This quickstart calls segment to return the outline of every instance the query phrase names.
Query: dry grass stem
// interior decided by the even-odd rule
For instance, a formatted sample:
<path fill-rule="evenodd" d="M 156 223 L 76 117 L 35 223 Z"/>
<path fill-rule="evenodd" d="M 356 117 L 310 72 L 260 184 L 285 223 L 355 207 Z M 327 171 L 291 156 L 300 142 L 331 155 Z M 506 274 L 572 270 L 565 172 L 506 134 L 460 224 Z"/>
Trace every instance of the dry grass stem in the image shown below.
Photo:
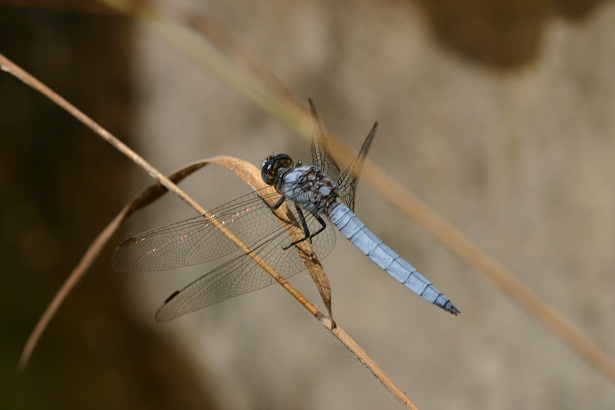
<path fill-rule="evenodd" d="M 173 181 L 162 174 L 118 139 L 86 115 L 25 71 L 0 54 L 0 67 L 5 71 L 15 76 L 29 86 L 38 91 L 83 123 L 142 168 L 158 182 L 155 186 L 147 189 L 124 208 L 120 214 L 107 226 L 90 247 L 78 265 L 53 300 L 37 325 L 24 350 L 19 366 L 24 369 L 36 344 L 47 325 L 57 311 L 60 305 L 84 274 L 108 239 L 126 217 L 164 194 L 166 190 L 172 192 L 190 205 L 197 212 L 202 215 L 234 242 L 236 246 L 245 251 L 305 308 L 343 344 L 351 351 L 401 404 L 410 409 L 417 408 L 405 394 L 386 374 L 366 352 L 346 333 L 299 292 L 278 273 L 254 253 L 238 238 L 189 196 L 175 185 Z M 245 166 L 245 162 L 229 157 L 220 157 L 205 162 L 217 162 L 232 169 L 253 187 L 258 187 L 258 170 Z M 313 269 L 319 269 L 321 263 L 311 256 L 306 263 L 313 277 L 326 277 L 323 272 L 312 273 Z M 175 173 L 184 177 L 200 168 L 205 164 L 191 164 L 185 169 Z M 310 249 L 303 248 L 304 255 L 314 255 Z"/>

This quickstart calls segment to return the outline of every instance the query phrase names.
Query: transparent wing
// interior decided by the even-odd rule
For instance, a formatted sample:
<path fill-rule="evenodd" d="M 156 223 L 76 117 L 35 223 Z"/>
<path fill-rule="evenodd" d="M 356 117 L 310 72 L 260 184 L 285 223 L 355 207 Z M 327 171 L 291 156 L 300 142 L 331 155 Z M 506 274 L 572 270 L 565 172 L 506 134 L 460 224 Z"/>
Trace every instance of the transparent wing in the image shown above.
<path fill-rule="evenodd" d="M 337 180 L 340 172 L 340 168 L 332 157 L 329 155 L 327 147 L 326 135 L 323 128 L 315 107 L 311 99 L 310 98 L 309 103 L 314 125 L 314 132 L 312 140 L 311 149 L 313 165 L 317 166 L 319 168 L 332 180 Z"/>
<path fill-rule="evenodd" d="M 115 270 L 125 272 L 165 270 L 207 262 L 229 254 L 238 249 L 232 242 L 216 229 L 214 225 L 204 217 L 199 216 L 140 234 L 132 237 L 117 247 L 112 258 L 112 266 Z M 249 244 L 253 244 L 259 234 L 257 227 L 259 220 L 264 220 L 262 208 L 267 208 L 261 198 L 255 192 L 239 198 L 215 209 L 210 214 L 225 225 L 234 224 L 233 232 L 241 237 Z M 276 226 L 269 220 L 270 229 Z"/>
<path fill-rule="evenodd" d="M 112 258 L 112 266 L 115 270 L 123 272 L 154 271 L 171 269 L 208 262 L 236 252 L 243 253 L 232 241 L 204 217 L 196 217 L 187 220 L 149 231 L 132 237 L 117 247 Z M 251 192 L 211 211 L 211 215 L 223 224 L 252 249 L 267 239 L 272 240 L 284 231 L 281 219 L 275 216 L 263 200 L 279 194 L 272 194 L 269 189 L 261 192 Z M 313 246 L 319 257 L 324 258 L 332 249 L 336 242 L 331 243 L 331 234 L 322 233 Z M 320 225 L 311 214 L 304 212 L 309 229 L 319 230 Z M 287 236 L 280 238 L 281 246 L 291 244 L 291 239 Z M 295 221 L 299 221 L 292 206 L 288 206 L 295 217 Z"/>
<path fill-rule="evenodd" d="M 158 321 L 165 321 L 222 301 L 228 298 L 256 290 L 270 285 L 275 282 L 263 269 L 204 217 L 198 217 L 137 235 L 124 242 L 115 250 L 112 260 L 113 269 L 120 271 L 146 271 L 171 269 L 224 258 L 223 263 L 170 297 L 160 309 L 156 317 Z M 292 241 L 284 227 L 284 221 L 272 213 L 263 200 L 270 196 L 263 191 L 250 193 L 211 211 L 212 216 L 222 223 L 285 278 L 287 278 L 307 268 L 294 247 L 287 248 Z M 320 259 L 325 258 L 334 247 L 336 238 L 335 229 L 328 223 L 327 228 L 313 239 L 312 248 Z M 322 226 L 310 213 L 303 212 L 309 232 L 316 232 Z M 299 217 L 290 202 L 288 208 L 292 215 L 286 222 L 299 226 Z"/>
<path fill-rule="evenodd" d="M 336 181 L 338 185 L 338 189 L 342 202 L 347 205 L 350 209 L 354 211 L 354 205 L 356 192 L 357 180 L 363 164 L 377 130 L 378 123 L 375 123 L 365 140 L 357 157 L 351 164 L 339 177 Z M 327 159 L 329 154 L 324 154 Z"/>
<path fill-rule="evenodd" d="M 328 177 L 337 182 L 341 201 L 354 211 L 354 207 L 357 179 L 376 132 L 378 123 L 375 123 L 363 144 L 358 156 L 344 172 L 340 176 L 340 169 L 336 162 L 330 154 L 327 147 L 326 135 L 315 107 L 310 98 L 309 103 L 315 128 L 311 147 L 313 164 L 321 169 Z"/>

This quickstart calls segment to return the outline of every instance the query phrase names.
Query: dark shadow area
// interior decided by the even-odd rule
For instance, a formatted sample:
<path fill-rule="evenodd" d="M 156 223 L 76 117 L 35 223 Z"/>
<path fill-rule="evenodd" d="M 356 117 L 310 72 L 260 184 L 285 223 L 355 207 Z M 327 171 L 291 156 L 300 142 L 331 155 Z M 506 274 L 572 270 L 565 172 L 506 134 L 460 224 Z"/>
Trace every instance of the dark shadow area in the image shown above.
<path fill-rule="evenodd" d="M 33 355 L 29 368 L 22 374 L 16 370 L 20 352 L 40 315 L 96 235 L 115 215 L 123 205 L 126 176 L 133 166 L 93 133 L 49 101 L 10 75 L 3 73 L 0 77 L 0 132 L 2 136 L 0 155 L 0 384 L 0 409 L 198 409 L 212 408 L 190 363 L 167 342 L 126 314 L 124 276 L 111 270 L 109 261 L 112 249 L 107 249 L 52 322 Z M 131 69 L 131 20 L 101 15 L 69 13 L 0 6 L 0 51 L 110 130 L 123 138 L 131 135 L 132 110 Z"/>

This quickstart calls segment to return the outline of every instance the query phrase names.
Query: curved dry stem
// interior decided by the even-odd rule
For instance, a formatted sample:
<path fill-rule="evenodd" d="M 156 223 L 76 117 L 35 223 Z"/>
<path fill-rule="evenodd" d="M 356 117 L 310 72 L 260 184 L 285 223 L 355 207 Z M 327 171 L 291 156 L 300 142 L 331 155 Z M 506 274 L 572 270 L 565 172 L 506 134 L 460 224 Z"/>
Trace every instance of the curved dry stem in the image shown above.
<path fill-rule="evenodd" d="M 62 302 L 85 272 L 89 265 L 100 250 L 101 244 L 105 242 L 120 222 L 137 209 L 164 193 L 164 189 L 172 192 L 187 203 L 200 214 L 206 217 L 211 215 L 188 195 L 180 189 L 169 179 L 114 136 L 78 109 L 22 69 L 0 54 L 0 68 L 5 71 L 15 76 L 25 83 L 43 94 L 56 104 L 64 109 L 87 126 L 146 171 L 150 175 L 162 186 L 160 191 L 147 189 L 138 199 L 135 204 L 129 204 L 97 238 L 67 282 L 56 296 L 35 330 L 32 343 L 28 343 L 27 350 L 23 364 L 25 364 L 45 327 Z M 255 254 L 255 260 L 264 269 L 279 283 L 333 334 L 343 344 L 352 352 L 399 402 L 407 408 L 413 409 L 417 408 L 405 394 L 386 374 L 364 350 L 337 325 L 332 320 L 328 320 L 326 316 L 263 260 Z M 214 218 L 210 221 L 228 236 L 235 244 L 246 252 L 251 250 Z M 248 180 L 254 182 L 254 173 L 247 170 L 243 170 L 252 176 Z M 199 165 L 190 165 L 191 169 L 199 169 Z"/>

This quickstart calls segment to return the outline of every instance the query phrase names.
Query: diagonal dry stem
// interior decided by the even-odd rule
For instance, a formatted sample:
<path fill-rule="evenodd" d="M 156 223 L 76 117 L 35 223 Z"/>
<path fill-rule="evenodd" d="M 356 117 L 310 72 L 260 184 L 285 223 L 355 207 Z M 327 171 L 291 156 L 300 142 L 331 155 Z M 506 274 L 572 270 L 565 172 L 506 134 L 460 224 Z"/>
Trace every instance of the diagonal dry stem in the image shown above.
<path fill-rule="evenodd" d="M 82 112 L 25 71 L 0 54 L 0 68 L 4 71 L 13 75 L 29 86 L 41 93 L 91 129 L 98 135 L 136 163 L 150 175 L 165 189 L 172 192 L 186 202 L 201 215 L 208 217 L 209 213 L 189 196 L 175 185 L 173 181 L 165 176 L 114 136 Z M 255 260 L 264 269 L 287 291 L 297 300 L 350 351 L 354 354 L 395 398 L 408 409 L 418 409 L 401 389 L 396 385 L 376 363 L 353 339 L 309 301 L 265 262 L 256 256 Z M 139 203 L 140 196 L 135 202 L 127 205 L 124 209 L 100 235 L 88 250 L 77 268 L 53 300 L 27 344 L 19 366 L 24 367 L 45 327 L 62 302 L 85 272 L 106 241 L 123 220 L 129 215 L 145 204 L 145 200 Z M 210 218 L 213 223 L 241 248 L 248 252 L 248 248 L 230 232 L 226 232 L 225 228 L 214 218 Z M 153 201 L 163 193 L 155 192 L 150 189 L 145 191 L 141 196 Z M 201 168 L 196 165 L 192 168 Z"/>

